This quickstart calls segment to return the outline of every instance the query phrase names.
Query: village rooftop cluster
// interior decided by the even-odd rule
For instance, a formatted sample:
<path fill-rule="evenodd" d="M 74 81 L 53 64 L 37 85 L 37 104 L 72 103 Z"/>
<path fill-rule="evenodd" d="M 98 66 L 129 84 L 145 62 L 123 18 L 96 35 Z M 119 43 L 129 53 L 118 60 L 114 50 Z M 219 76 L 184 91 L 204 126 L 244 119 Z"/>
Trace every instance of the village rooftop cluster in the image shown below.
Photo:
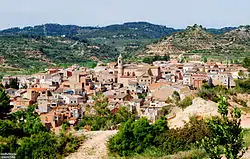
<path fill-rule="evenodd" d="M 135 113 L 140 117 L 146 117 L 153 123 L 161 114 L 162 107 L 166 106 L 166 99 L 172 95 L 174 91 L 177 91 L 182 99 L 193 94 L 199 90 L 204 82 L 210 81 L 215 85 L 222 85 L 228 88 L 235 87 L 234 79 L 242 78 L 238 74 L 240 70 L 248 77 L 248 70 L 238 65 L 231 65 L 214 62 L 201 62 L 201 57 L 197 55 L 190 56 L 189 62 L 179 63 L 181 56 L 174 58 L 172 56 L 170 61 L 155 61 L 152 65 L 144 63 L 137 64 L 133 63 L 127 64 L 123 63 L 123 58 L 120 54 L 116 62 L 112 62 L 104 65 L 100 62 L 94 69 L 90 69 L 73 65 L 67 69 L 59 68 L 47 69 L 45 73 L 39 73 L 31 75 L 7 76 L 3 77 L 2 84 L 5 86 L 10 84 L 11 80 L 17 79 L 19 89 L 9 88 L 5 90 L 11 98 L 12 111 L 14 112 L 18 110 L 27 108 L 31 104 L 37 104 L 36 112 L 39 113 L 41 121 L 47 128 L 54 130 L 60 127 L 65 120 L 72 125 L 76 125 L 81 118 L 95 113 L 93 108 L 94 102 L 93 98 L 97 93 L 101 93 L 108 98 L 108 108 L 112 111 L 118 110 L 120 106 L 125 106 L 131 111 Z"/>

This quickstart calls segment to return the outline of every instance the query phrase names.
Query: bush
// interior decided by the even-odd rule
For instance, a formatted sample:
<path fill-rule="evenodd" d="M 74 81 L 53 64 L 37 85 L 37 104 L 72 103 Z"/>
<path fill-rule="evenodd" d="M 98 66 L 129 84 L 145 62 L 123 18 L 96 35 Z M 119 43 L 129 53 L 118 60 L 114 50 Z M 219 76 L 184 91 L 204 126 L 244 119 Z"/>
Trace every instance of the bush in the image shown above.
<path fill-rule="evenodd" d="M 167 126 L 166 120 L 158 121 L 157 121 L 156 125 L 150 125 L 148 120 L 144 118 L 142 118 L 134 122 L 131 120 L 129 120 L 123 124 L 118 133 L 109 140 L 108 145 L 110 152 L 116 155 L 123 156 L 129 156 L 133 155 L 137 153 L 142 153 L 148 147 L 152 146 L 154 142 L 154 137 L 157 129 L 158 132 L 164 131 L 168 129 Z"/>
<path fill-rule="evenodd" d="M 208 129 L 204 120 L 199 120 L 195 117 L 191 118 L 189 123 L 185 124 L 184 128 L 173 129 L 169 129 L 167 125 L 167 120 L 163 117 L 162 117 L 156 121 L 155 124 L 150 125 L 148 121 L 143 118 L 138 120 L 134 122 L 130 120 L 124 123 L 117 134 L 110 139 L 108 143 L 108 148 L 111 154 L 115 156 L 133 156 L 137 154 L 149 153 L 149 149 L 151 155 L 159 156 L 161 155 L 172 154 L 179 151 L 189 150 L 195 146 L 197 141 L 201 141 L 205 136 L 210 136 L 209 128 Z"/>
<path fill-rule="evenodd" d="M 190 117 L 190 122 L 185 124 L 186 125 L 182 128 L 172 129 L 162 134 L 158 135 L 155 139 L 156 147 L 168 154 L 172 154 L 181 151 L 189 150 L 194 147 L 198 146 L 196 141 L 200 141 L 206 136 L 210 136 L 210 131 L 207 126 L 205 121 L 203 120 L 199 120 L 195 117 Z"/>
<path fill-rule="evenodd" d="M 207 124 L 211 132 L 211 136 L 210 137 L 206 137 L 202 140 L 201 145 L 204 148 L 211 158 L 221 158 L 221 154 L 225 154 L 226 158 L 235 159 L 241 158 L 241 157 L 244 153 L 246 149 L 244 146 L 243 135 L 243 130 L 240 125 L 241 119 L 241 112 L 238 108 L 234 108 L 230 113 L 230 115 L 229 116 L 228 105 L 226 99 L 221 97 L 219 102 L 218 105 L 218 111 L 221 115 L 208 120 Z"/>
<path fill-rule="evenodd" d="M 70 124 L 68 122 L 64 121 L 62 125 L 62 130 L 65 131 L 70 127 Z"/>
<path fill-rule="evenodd" d="M 232 95 L 232 91 L 228 90 L 226 87 L 222 86 L 210 86 L 206 83 L 204 84 L 203 84 L 201 89 L 198 91 L 197 96 L 198 96 L 206 100 L 211 100 L 217 103 L 219 100 L 219 96 L 223 96 L 228 97 L 231 93 Z"/>
<path fill-rule="evenodd" d="M 247 79 L 239 80 L 234 81 L 236 82 L 236 85 L 235 90 L 239 93 L 250 93 L 250 78 Z"/>
<path fill-rule="evenodd" d="M 189 106 L 193 104 L 192 103 L 193 97 L 192 96 L 188 96 L 184 98 L 179 104 L 179 106 L 183 109 L 184 109 Z"/>
<path fill-rule="evenodd" d="M 239 99 L 235 96 L 232 97 L 233 102 L 234 102 L 243 106 L 243 107 L 247 107 L 247 102 L 241 99 Z"/>

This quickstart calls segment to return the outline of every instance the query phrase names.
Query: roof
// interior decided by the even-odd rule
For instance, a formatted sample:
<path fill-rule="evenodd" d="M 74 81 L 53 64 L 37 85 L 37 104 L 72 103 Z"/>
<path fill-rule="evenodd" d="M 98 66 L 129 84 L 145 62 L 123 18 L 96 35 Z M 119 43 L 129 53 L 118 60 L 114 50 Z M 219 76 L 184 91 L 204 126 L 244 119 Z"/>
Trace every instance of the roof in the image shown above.
<path fill-rule="evenodd" d="M 130 80 L 129 79 L 128 84 L 132 85 L 136 85 L 138 82 L 135 80 Z"/>
<path fill-rule="evenodd" d="M 168 96 L 171 96 L 174 91 L 175 90 L 171 87 L 166 87 L 168 88 L 163 88 L 158 90 L 153 93 L 152 92 L 152 97 L 161 101 L 165 101 Z"/>
<path fill-rule="evenodd" d="M 116 98 L 121 98 L 121 99 L 127 96 L 129 94 L 125 93 L 119 93 L 114 96 Z"/>
<path fill-rule="evenodd" d="M 48 89 L 44 88 L 28 88 L 28 90 L 39 91 L 46 91 Z"/>
<path fill-rule="evenodd" d="M 195 77 L 208 77 L 208 75 L 206 74 L 193 74 L 190 76 Z"/>
<path fill-rule="evenodd" d="M 168 86 L 169 84 L 169 82 L 162 82 L 158 83 L 153 83 L 149 85 L 149 90 L 154 90 L 159 89 L 164 86 Z"/>
<path fill-rule="evenodd" d="M 64 92 L 64 88 L 59 88 L 54 91 L 56 93 L 63 93 Z"/>
<path fill-rule="evenodd" d="M 140 77 L 147 76 L 151 77 L 149 76 L 153 76 L 151 72 L 150 73 L 147 71 L 146 71 L 140 75 L 138 76 Z"/>
<path fill-rule="evenodd" d="M 79 95 L 71 95 L 65 94 L 67 95 L 61 95 L 69 98 L 83 98 L 83 96 Z"/>
<path fill-rule="evenodd" d="M 137 69 L 139 67 L 137 65 L 131 64 L 126 64 L 122 66 L 124 67 L 122 68 L 124 68 L 127 69 L 125 68 L 130 69 Z"/>

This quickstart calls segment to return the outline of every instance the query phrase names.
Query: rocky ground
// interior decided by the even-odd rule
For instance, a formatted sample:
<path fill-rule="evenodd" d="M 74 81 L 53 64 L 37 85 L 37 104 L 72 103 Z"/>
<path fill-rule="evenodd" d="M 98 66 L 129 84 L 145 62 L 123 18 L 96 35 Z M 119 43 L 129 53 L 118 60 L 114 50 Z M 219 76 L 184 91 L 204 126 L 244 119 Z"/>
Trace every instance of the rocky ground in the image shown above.
<path fill-rule="evenodd" d="M 80 147 L 77 151 L 78 152 L 73 153 L 66 157 L 66 159 L 107 159 L 108 157 L 107 153 L 107 149 L 106 145 L 108 138 L 115 134 L 116 134 L 117 131 L 116 130 L 112 130 L 110 131 L 91 131 L 87 132 L 79 131 L 75 133 L 74 134 L 74 135 L 79 136 L 85 135 L 87 138 L 87 139 Z"/>
<path fill-rule="evenodd" d="M 187 108 L 183 110 L 179 108 L 179 109 L 176 108 L 173 113 L 174 115 L 175 113 L 175 117 L 170 120 L 169 119 L 170 128 L 183 127 L 185 123 L 189 121 L 189 117 L 196 116 L 211 116 L 219 114 L 217 112 L 217 110 L 218 108 L 216 103 L 211 101 L 207 101 L 199 97 L 193 99 L 192 105 L 188 106 Z"/>
<path fill-rule="evenodd" d="M 170 128 L 183 127 L 185 123 L 189 121 L 189 117 L 194 116 L 201 116 L 206 117 L 218 115 L 218 108 L 217 103 L 216 103 L 212 101 L 207 101 L 199 97 L 197 97 L 193 100 L 192 104 L 185 109 L 183 111 L 182 109 L 177 107 L 171 113 L 173 117 L 173 118 L 169 120 L 169 122 Z M 250 128 L 250 114 L 243 113 L 242 115 L 241 122 L 241 126 L 244 128 Z"/>

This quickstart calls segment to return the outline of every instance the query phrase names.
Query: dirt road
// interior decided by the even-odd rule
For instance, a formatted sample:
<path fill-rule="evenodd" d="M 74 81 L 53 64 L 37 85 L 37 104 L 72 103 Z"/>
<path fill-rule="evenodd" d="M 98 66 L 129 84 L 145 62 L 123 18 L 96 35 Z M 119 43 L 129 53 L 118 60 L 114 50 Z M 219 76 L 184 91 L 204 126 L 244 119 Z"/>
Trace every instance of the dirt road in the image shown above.
<path fill-rule="evenodd" d="M 99 131 L 81 132 L 77 132 L 73 135 L 79 136 L 84 135 L 87 137 L 87 140 L 81 145 L 77 151 L 78 152 L 73 153 L 66 157 L 66 159 L 106 159 L 108 158 L 107 154 L 107 150 L 106 143 L 109 137 L 110 137 L 115 134 L 116 134 L 117 131 L 115 130 L 111 130 L 113 131 Z"/>

